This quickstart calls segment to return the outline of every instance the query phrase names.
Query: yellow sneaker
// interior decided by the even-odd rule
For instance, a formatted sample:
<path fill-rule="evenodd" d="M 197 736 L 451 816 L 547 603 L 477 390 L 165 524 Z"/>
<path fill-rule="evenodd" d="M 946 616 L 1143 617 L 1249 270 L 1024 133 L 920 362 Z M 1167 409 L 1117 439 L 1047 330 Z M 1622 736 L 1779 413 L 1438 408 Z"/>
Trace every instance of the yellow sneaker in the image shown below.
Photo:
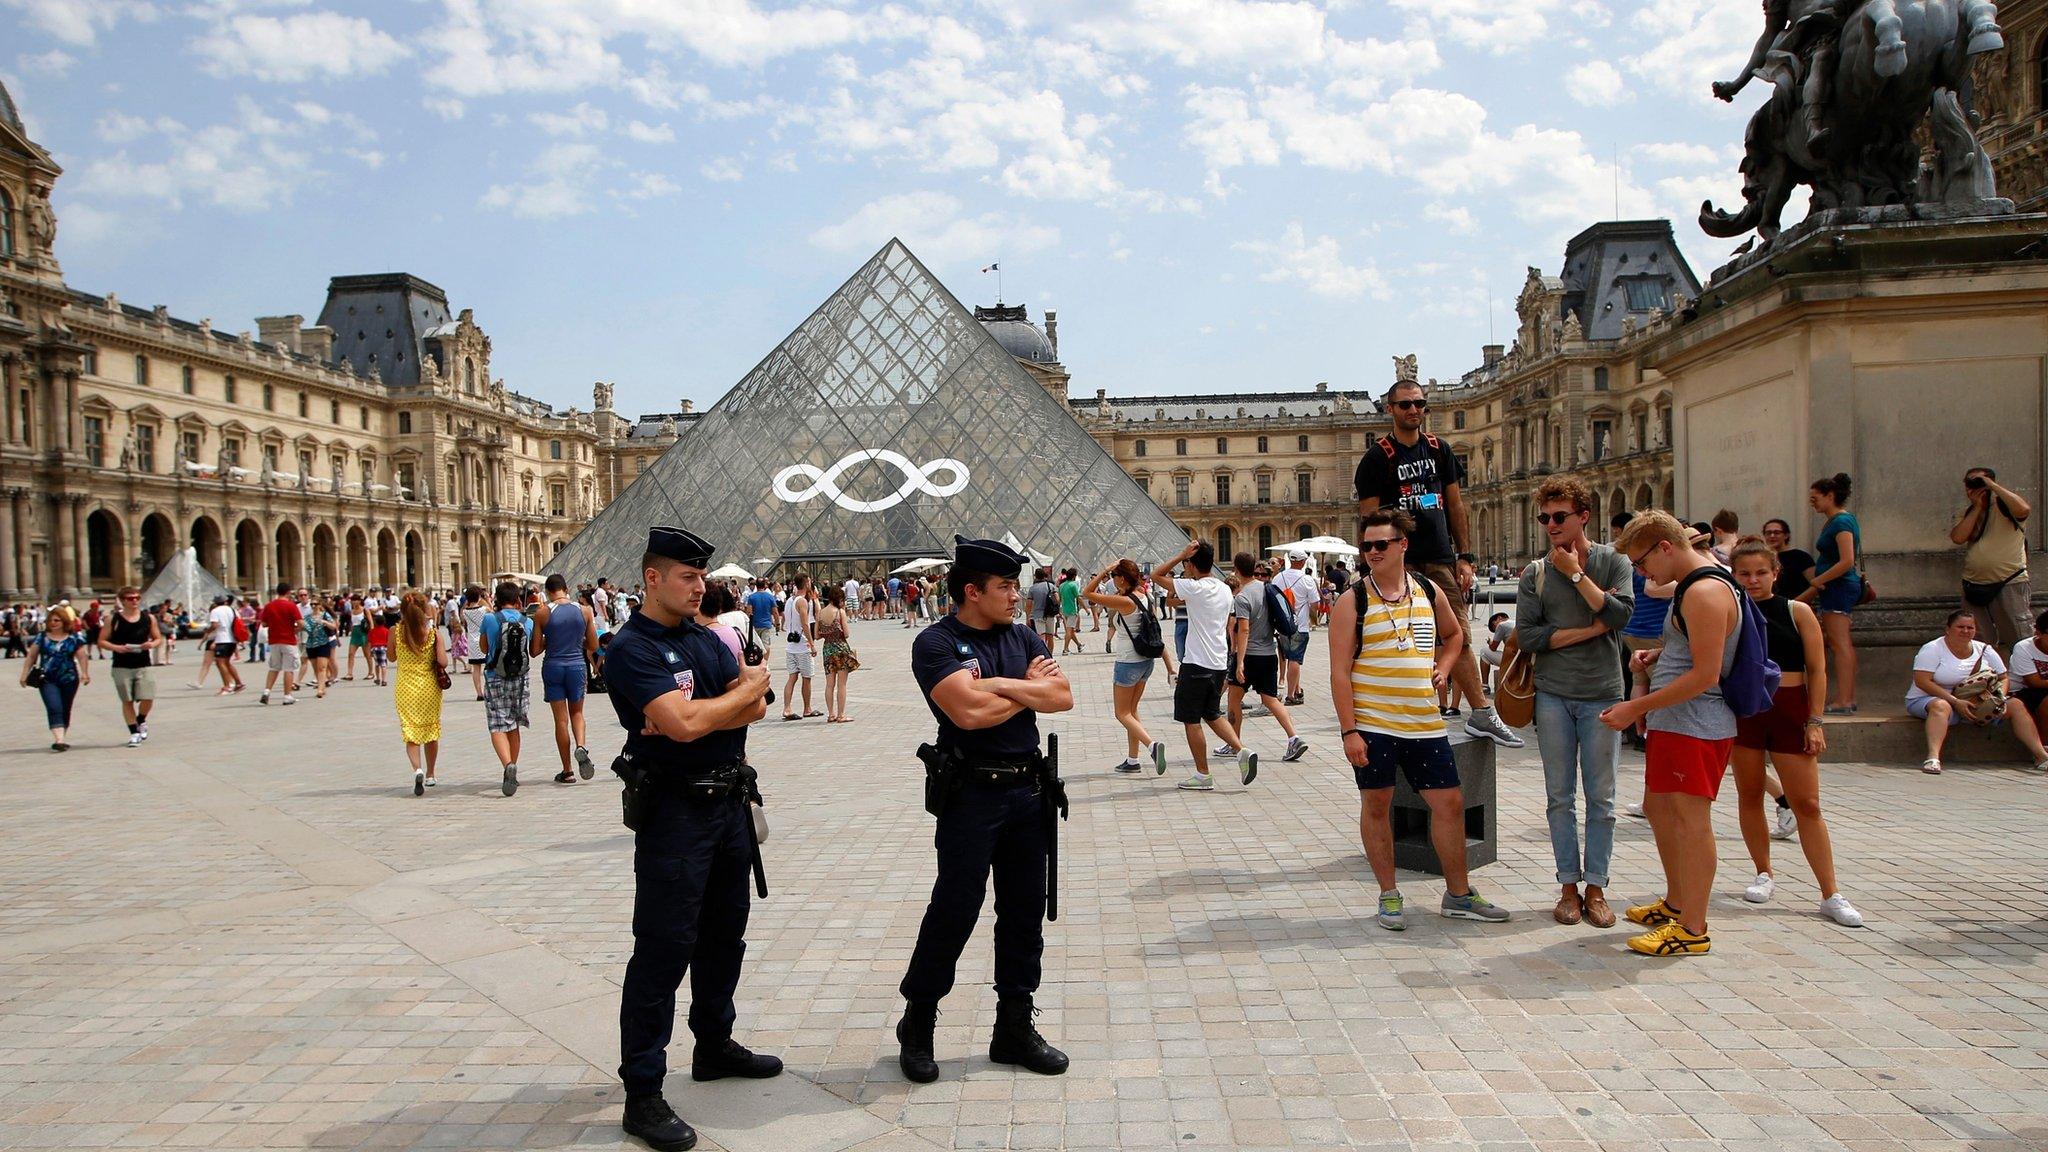
<path fill-rule="evenodd" d="M 1628 940 L 1627 945 L 1632 951 L 1651 956 L 1676 956 L 1704 954 L 1710 951 L 1710 936 L 1704 933 L 1695 935 L 1686 930 L 1680 922 L 1669 922 Z"/>
<path fill-rule="evenodd" d="M 1651 928 L 1656 928 L 1674 922 L 1675 919 L 1664 898 L 1660 898 L 1651 904 L 1629 907 L 1625 914 L 1629 921 Z"/>

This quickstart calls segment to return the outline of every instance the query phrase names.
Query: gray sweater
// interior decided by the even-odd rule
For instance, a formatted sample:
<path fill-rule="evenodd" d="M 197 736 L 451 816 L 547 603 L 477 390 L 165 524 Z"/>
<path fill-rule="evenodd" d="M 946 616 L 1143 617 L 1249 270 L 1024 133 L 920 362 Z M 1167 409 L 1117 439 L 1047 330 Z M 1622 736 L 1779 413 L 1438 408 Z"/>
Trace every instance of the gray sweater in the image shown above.
<path fill-rule="evenodd" d="M 1585 567 L 1585 579 L 1596 582 L 1607 595 L 1597 618 L 1568 576 L 1549 568 L 1547 559 L 1529 565 L 1522 574 L 1516 604 L 1516 635 L 1518 646 L 1535 657 L 1534 677 L 1536 690 L 1570 700 L 1617 700 L 1625 695 L 1621 661 L 1621 634 L 1632 615 L 1634 606 L 1630 566 L 1625 556 L 1607 545 L 1591 544 Z M 1609 632 L 1564 648 L 1552 647 L 1552 636 L 1561 629 L 1576 629 L 1591 626 L 1597 620 L 1609 628 Z M 1540 596 L 1537 589 L 1540 572 L 1543 585 Z"/>

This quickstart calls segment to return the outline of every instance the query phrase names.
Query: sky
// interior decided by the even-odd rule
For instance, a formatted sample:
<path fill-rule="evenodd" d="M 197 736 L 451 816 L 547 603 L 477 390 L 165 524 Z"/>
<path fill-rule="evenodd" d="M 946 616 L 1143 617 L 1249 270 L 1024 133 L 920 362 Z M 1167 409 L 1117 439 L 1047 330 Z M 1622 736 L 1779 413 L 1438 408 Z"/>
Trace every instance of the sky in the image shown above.
<path fill-rule="evenodd" d="M 828 0 L 0 0 L 0 72 L 34 135 L 60 162 L 58 254 L 72 286 L 240 332 L 262 314 L 319 313 L 328 276 L 405 270 L 439 285 L 492 336 L 494 371 L 516 392 L 588 409 L 592 381 L 614 381 L 622 412 L 713 403 L 889 237 L 898 235 L 969 305 L 1005 299 L 1060 313 L 1060 347 L 1076 396 L 1385 387 L 1396 354 L 1419 353 L 1424 377 L 1457 378 L 1515 329 L 1513 302 L 1532 264 L 1555 276 L 1568 238 L 1604 218 L 1667 217 L 1701 280 L 1733 250 L 1697 229 L 1700 201 L 1738 202 L 1741 130 L 1764 93 L 1754 85 L 1729 106 L 1710 97 L 1709 82 L 1737 71 L 1762 23 L 1747 0 L 903 0 L 887 5 Z"/>

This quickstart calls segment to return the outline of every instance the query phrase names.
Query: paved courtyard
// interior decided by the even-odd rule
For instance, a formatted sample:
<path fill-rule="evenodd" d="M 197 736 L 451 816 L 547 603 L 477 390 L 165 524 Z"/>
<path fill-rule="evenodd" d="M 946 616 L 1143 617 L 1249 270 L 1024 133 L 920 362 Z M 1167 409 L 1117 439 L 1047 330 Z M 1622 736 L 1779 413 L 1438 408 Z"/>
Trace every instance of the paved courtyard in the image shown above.
<path fill-rule="evenodd" d="M 1080 706 L 1059 720 L 1075 805 L 1063 830 L 1061 920 L 1049 928 L 1041 1026 L 1075 1061 L 1069 1076 L 1045 1080 L 988 1065 L 984 1046 L 994 1015 L 985 924 L 940 1019 L 941 1082 L 913 1088 L 898 1074 L 889 1024 L 934 867 L 912 750 L 931 725 L 903 670 L 910 632 L 876 623 L 859 627 L 852 726 L 766 721 L 751 736 L 775 828 L 765 854 L 773 896 L 754 905 L 739 1035 L 789 1062 L 779 1081 L 702 1085 L 671 1079 L 670 1098 L 713 1147 L 783 1152 L 960 1148 L 2009 1149 L 2048 1147 L 2048 867 L 2040 847 L 2048 789 L 2009 769 L 1962 769 L 1934 779 L 1902 766 L 1827 764 L 1824 793 L 1845 887 L 1870 919 L 1862 931 L 1825 922 L 1796 843 L 1776 843 L 1780 898 L 1763 908 L 1741 902 L 1748 869 L 1726 791 L 1711 957 L 1651 961 L 1623 949 L 1624 931 L 1557 926 L 1540 772 L 1532 749 L 1501 756 L 1500 857 L 1475 882 L 1517 918 L 1499 927 L 1415 915 L 1400 937 L 1371 924 L 1374 888 L 1357 843 L 1357 800 L 1327 705 L 1319 633 L 1303 727 L 1314 748 L 1298 765 L 1269 760 L 1253 788 L 1190 796 L 1172 788 L 1187 763 L 1160 678 L 1144 711 L 1177 748 L 1174 775 L 1125 779 L 1107 771 L 1123 747 L 1109 710 L 1108 656 L 1068 659 Z M 609 1148 L 619 1146 L 615 999 L 630 941 L 630 847 L 612 778 L 559 788 L 542 704 L 516 798 L 500 798 L 481 709 L 461 687 L 449 695 L 440 788 L 413 799 L 388 691 L 351 682 L 290 709 L 184 690 L 195 655 L 184 645 L 145 747 L 128 751 L 104 665 L 83 695 L 71 754 L 53 756 L 30 693 L 0 714 L 7 795 L 0 830 L 0 1148 Z M 1613 871 L 1616 905 L 1658 891 L 1648 826 L 1623 818 Z M 592 712 L 592 746 L 607 763 L 621 736 L 601 698 Z M 1440 881 L 1404 876 L 1411 909 L 1433 910 Z M 1254 747 L 1280 748 L 1272 720 L 1251 721 Z"/>

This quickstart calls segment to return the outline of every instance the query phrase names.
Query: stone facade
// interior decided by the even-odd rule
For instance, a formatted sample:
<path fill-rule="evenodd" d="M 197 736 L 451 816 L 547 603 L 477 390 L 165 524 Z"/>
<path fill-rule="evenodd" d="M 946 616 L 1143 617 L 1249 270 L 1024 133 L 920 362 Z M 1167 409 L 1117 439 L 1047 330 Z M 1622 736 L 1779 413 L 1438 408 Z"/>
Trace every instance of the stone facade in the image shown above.
<path fill-rule="evenodd" d="M 54 251 L 57 225 L 48 194 L 61 173 L 0 93 L 0 378 L 6 401 L 0 457 L 0 595 L 85 595 L 146 578 L 185 546 L 232 587 L 253 590 L 285 579 L 318 587 L 461 583 L 502 570 L 538 570 L 599 505 L 598 418 L 521 396 L 490 375 L 490 342 L 467 309 L 452 318 L 439 288 L 405 274 L 335 278 L 319 326 L 294 315 L 261 318 L 258 334 L 227 332 L 67 286 Z"/>
<path fill-rule="evenodd" d="M 2014 200 L 2022 212 L 2048 210 L 2048 0 L 2007 0 L 1999 5 L 1999 19 L 2006 41 L 2006 49 L 1976 58 L 1974 104 L 1981 120 L 1980 139 L 1992 159 L 2000 195 Z"/>

